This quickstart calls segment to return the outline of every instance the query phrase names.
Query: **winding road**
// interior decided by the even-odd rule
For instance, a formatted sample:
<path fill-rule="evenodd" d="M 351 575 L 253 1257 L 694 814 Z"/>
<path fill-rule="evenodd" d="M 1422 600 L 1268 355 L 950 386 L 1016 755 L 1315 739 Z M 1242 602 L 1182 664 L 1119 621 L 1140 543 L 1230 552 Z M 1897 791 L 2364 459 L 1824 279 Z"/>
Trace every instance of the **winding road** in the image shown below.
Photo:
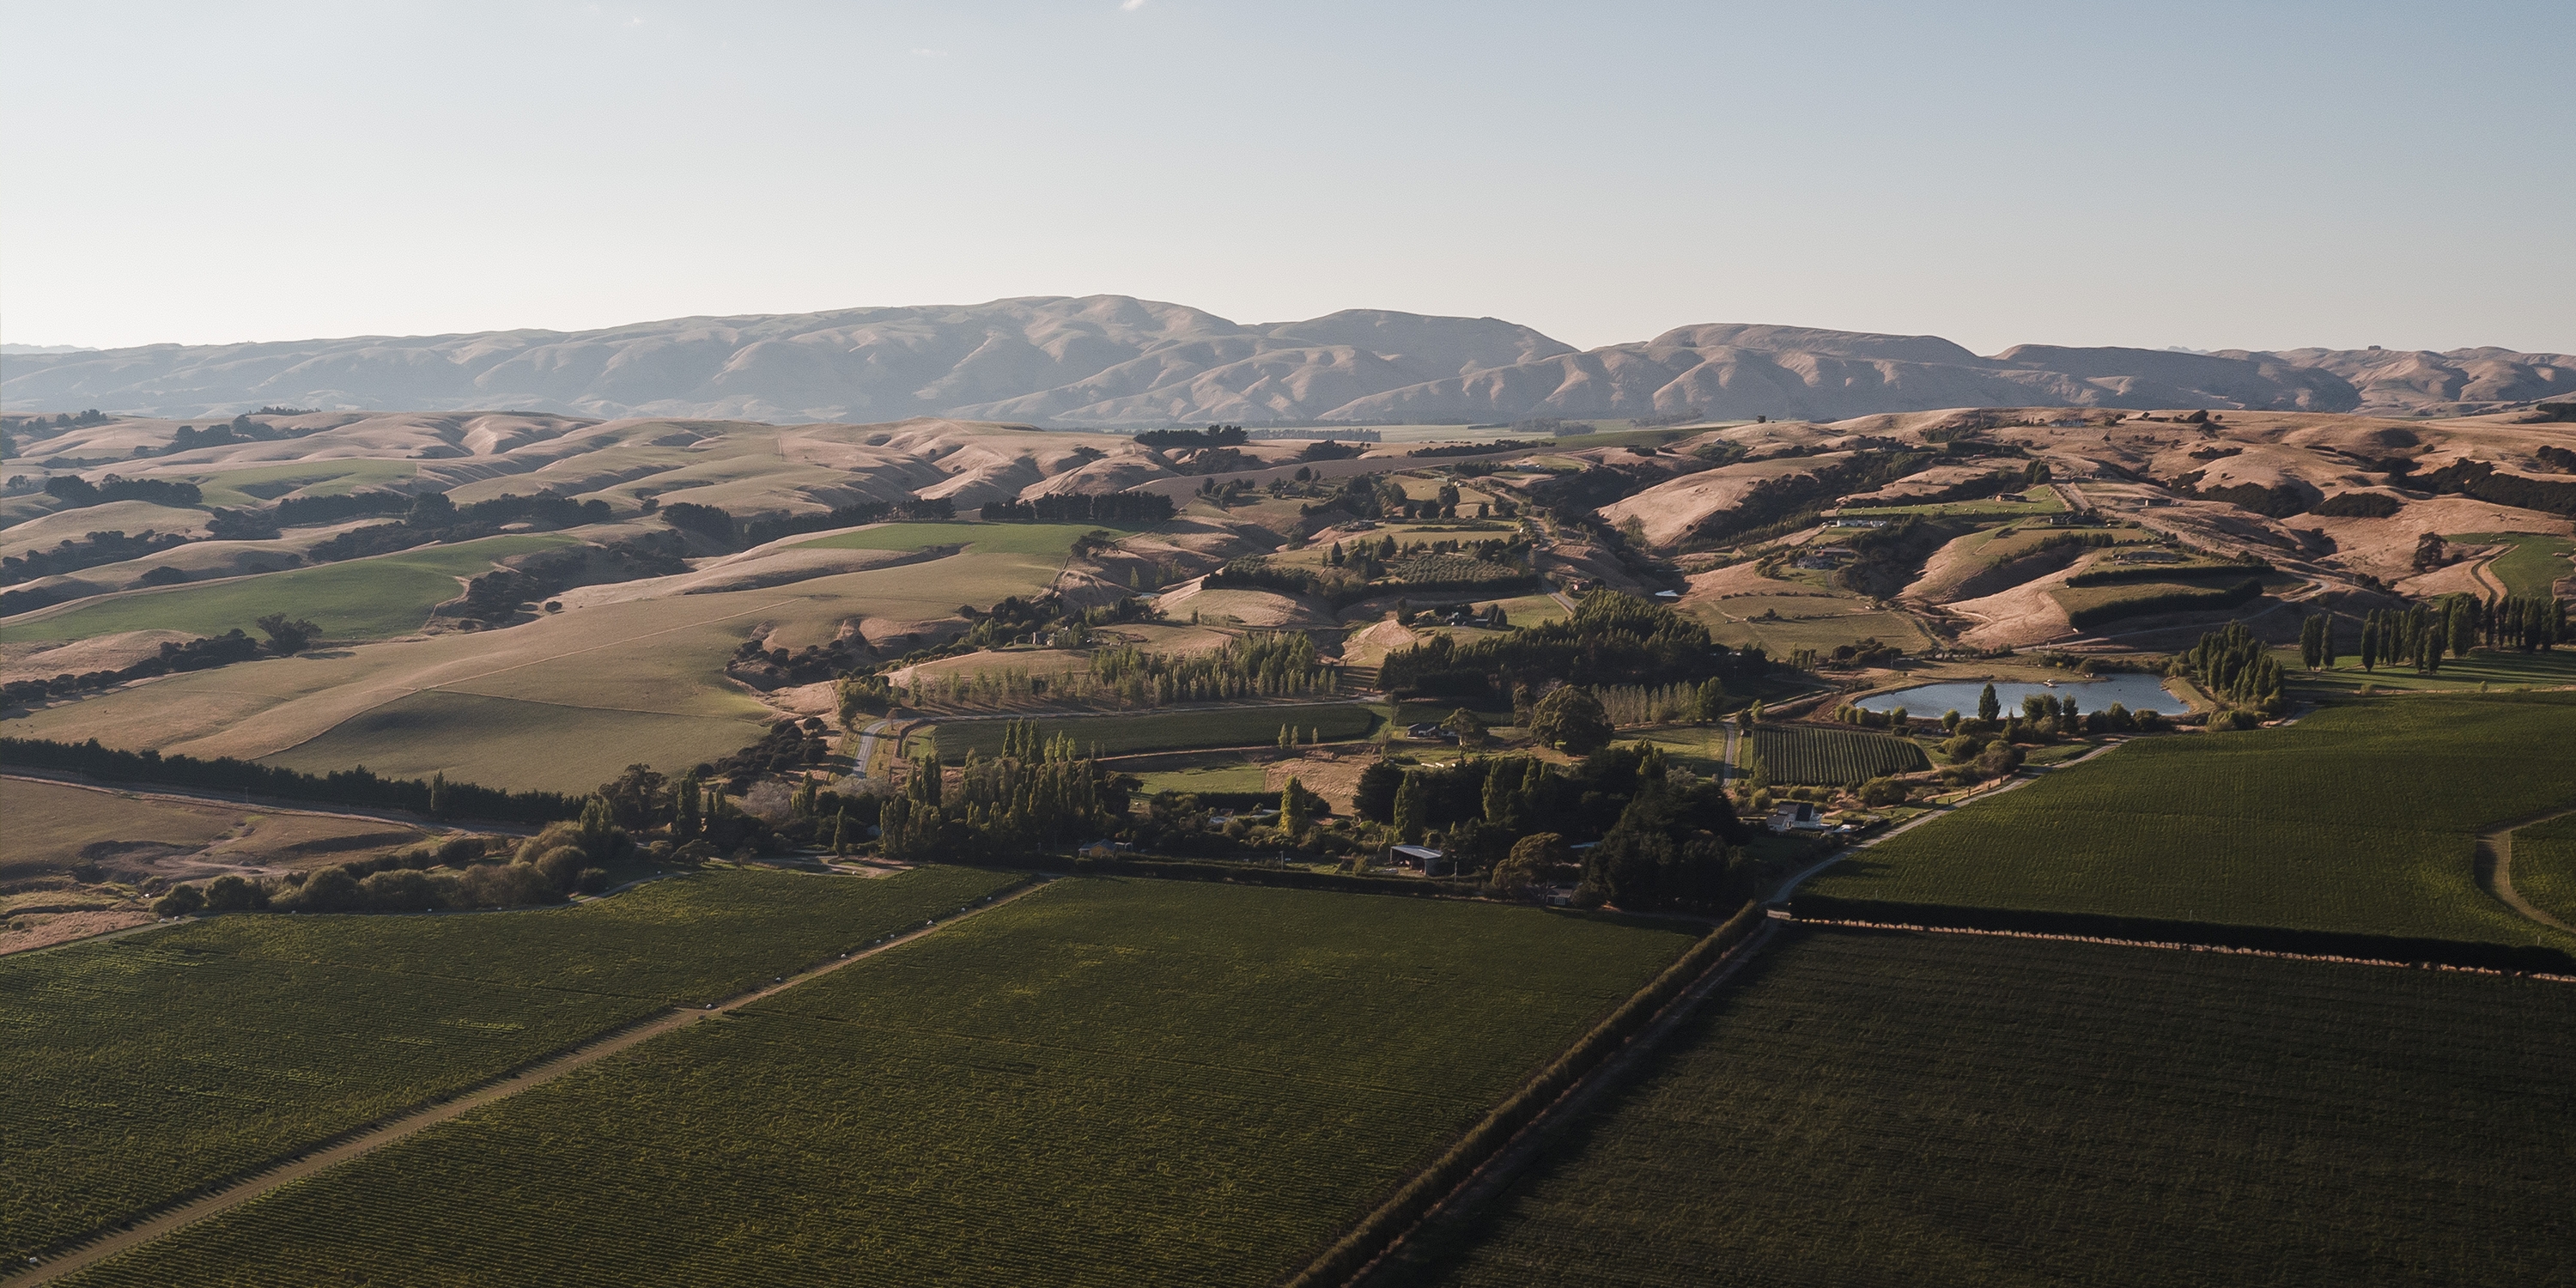
<path fill-rule="evenodd" d="M 2576 809 L 2558 808 L 2507 821 L 2481 834 L 2476 840 L 2475 863 L 2479 884 L 2524 917 L 2565 932 L 2576 933 L 2576 928 L 2529 903 L 2513 887 L 2511 882 L 2512 832 L 2575 813 Z"/>

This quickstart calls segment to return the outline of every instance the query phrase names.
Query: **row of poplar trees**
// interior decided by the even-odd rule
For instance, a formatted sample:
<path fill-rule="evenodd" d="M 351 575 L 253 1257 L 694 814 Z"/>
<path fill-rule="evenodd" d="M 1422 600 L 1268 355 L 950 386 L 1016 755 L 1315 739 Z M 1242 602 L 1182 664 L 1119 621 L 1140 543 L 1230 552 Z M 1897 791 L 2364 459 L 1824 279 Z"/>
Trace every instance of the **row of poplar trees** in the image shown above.
<path fill-rule="evenodd" d="M 1011 721 L 998 757 L 987 759 L 971 751 L 952 793 L 934 741 L 914 757 L 903 793 L 884 802 L 880 816 L 882 854 L 891 859 L 917 861 L 963 854 L 1020 855 L 1105 835 L 1125 812 L 1124 794 L 1113 790 L 1094 758 L 1079 751 L 1070 734 L 1043 740 L 1034 721 Z"/>

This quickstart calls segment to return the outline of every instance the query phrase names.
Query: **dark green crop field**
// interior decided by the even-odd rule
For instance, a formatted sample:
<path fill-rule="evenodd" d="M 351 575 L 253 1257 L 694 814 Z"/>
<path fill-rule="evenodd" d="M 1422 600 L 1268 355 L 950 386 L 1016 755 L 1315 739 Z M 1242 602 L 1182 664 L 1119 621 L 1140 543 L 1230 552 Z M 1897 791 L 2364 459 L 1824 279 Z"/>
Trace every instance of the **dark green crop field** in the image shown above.
<path fill-rule="evenodd" d="M 1761 726 L 1755 731 L 1754 748 L 1773 781 L 1788 784 L 1846 784 L 1884 775 L 1921 771 L 1932 766 L 1921 746 L 1907 739 L 1859 731 L 1796 726 Z"/>
<path fill-rule="evenodd" d="M 234 915 L 128 938 L 0 959 L 0 1029 L 9 1055 L 0 1101 L 0 1255 L 14 1261 L 310 1143 L 501 1073 L 545 1053 L 670 1006 L 723 997 L 986 895 L 1012 878 L 972 869 L 926 869 L 881 881 L 728 871 L 662 881 L 577 909 L 422 917 Z"/>
<path fill-rule="evenodd" d="M 2576 814 L 2517 830 L 2512 836 L 2511 878 L 2517 893 L 2534 906 L 2568 924 L 2576 925 Z"/>
<path fill-rule="evenodd" d="M 93 1268 L 70 1282 L 94 1285 L 432 1283 L 492 1285 L 827 1284 L 1265 1285 L 1281 1277 L 1698 938 L 1696 927 L 1636 925 L 1534 909 L 1184 883 L 1072 879 L 771 999 L 739 1015 L 670 1034 Z"/>
<path fill-rule="evenodd" d="M 2319 709 L 2289 728 L 2141 739 L 1860 852 L 1809 886 L 1821 894 L 1901 902 L 2041 910 L 2562 947 L 2576 941 L 2521 917 L 2475 885 L 2474 836 L 2487 826 L 2557 805 L 2576 805 L 2576 778 L 2561 763 L 2576 740 L 2576 693 L 2366 698 Z"/>
<path fill-rule="evenodd" d="M 2576 985 L 2517 978 L 2073 943 L 1963 936 L 1824 931 L 1779 944 L 1677 1031 L 1635 1083 L 1605 1102 L 1477 1218 L 1444 1231 L 1380 1288 L 1547 1288 L 1558 1285 L 2161 1285 L 2566 1284 L 2576 1232 L 2576 1105 L 2564 1092 L 2576 1075 Z"/>

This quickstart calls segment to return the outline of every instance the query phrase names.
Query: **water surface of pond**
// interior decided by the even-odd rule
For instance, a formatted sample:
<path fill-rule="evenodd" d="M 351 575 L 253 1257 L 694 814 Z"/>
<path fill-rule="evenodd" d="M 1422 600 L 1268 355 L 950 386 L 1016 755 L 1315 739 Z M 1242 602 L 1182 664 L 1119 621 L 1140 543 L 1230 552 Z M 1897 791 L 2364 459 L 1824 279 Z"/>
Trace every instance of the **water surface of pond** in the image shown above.
<path fill-rule="evenodd" d="M 1994 687 L 2005 714 L 2019 711 L 2025 695 L 2043 695 L 2076 702 L 2083 713 L 2102 710 L 2117 702 L 2133 712 L 2147 710 L 2173 716 L 2188 710 L 2188 703 L 2164 689 L 2159 677 L 2139 674 L 2118 674 L 2088 681 L 2070 678 L 2051 686 L 2036 682 L 1995 680 Z M 1936 717 L 1953 708 L 1973 718 L 1985 680 L 1934 683 L 1870 696 L 1855 705 L 1878 714 L 1903 706 L 1912 718 Z"/>

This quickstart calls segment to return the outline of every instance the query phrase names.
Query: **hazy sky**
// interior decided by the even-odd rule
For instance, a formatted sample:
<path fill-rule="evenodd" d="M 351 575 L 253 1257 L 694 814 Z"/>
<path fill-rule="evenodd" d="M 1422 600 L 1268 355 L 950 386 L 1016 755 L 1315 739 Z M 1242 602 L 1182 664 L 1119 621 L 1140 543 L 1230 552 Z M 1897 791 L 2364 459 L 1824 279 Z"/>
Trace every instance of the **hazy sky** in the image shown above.
<path fill-rule="evenodd" d="M 7 120 L 0 147 L 0 339 L 91 346 L 607 325 L 654 318 L 1108 292 L 1179 301 L 1252 323 L 1358 307 L 1506 317 L 1587 347 L 1714 320 L 1942 334 L 1985 353 L 2019 342 L 2219 347 L 2492 345 L 2576 353 L 2575 4 L 2171 3 L 1225 3 L 1197 0 L 1067 0 L 1055 3 L 110 3 L 0 3 Z"/>

